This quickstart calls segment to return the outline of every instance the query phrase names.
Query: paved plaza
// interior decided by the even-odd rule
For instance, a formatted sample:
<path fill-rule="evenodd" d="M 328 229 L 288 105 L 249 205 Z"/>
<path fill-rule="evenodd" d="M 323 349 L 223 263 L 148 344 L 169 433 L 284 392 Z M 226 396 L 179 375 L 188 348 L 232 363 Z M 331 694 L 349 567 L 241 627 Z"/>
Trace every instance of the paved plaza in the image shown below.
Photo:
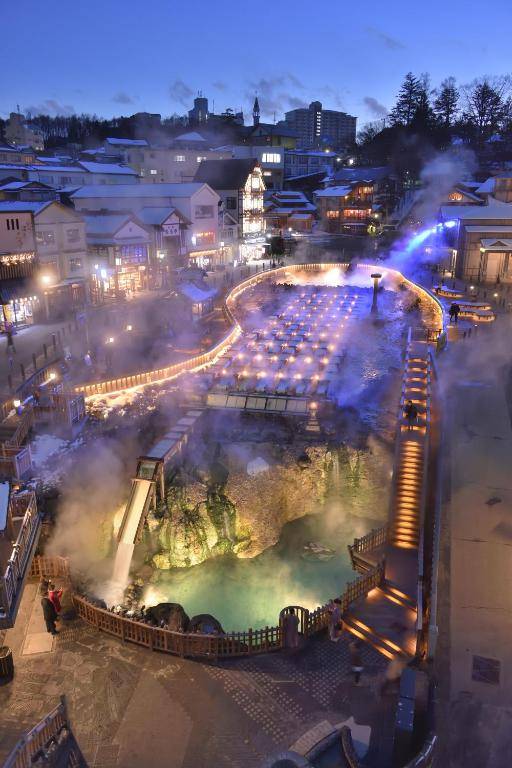
<path fill-rule="evenodd" d="M 14 649 L 15 679 L 0 690 L 2 705 L 0 715 L 0 759 L 4 758 L 19 737 L 58 703 L 59 694 L 66 694 L 75 735 L 89 765 L 98 768 L 164 768 L 183 768 L 260 766 L 267 757 L 295 745 L 305 751 L 334 725 L 353 717 L 356 723 L 371 727 L 369 758 L 379 755 L 378 765 L 389 765 L 394 696 L 379 697 L 378 690 L 387 661 L 371 648 L 363 648 L 364 674 L 359 688 L 352 682 L 347 638 L 333 644 L 326 639 L 310 640 L 305 648 L 292 656 L 284 652 L 214 664 L 205 664 L 156 653 L 118 641 L 77 620 L 66 624 L 55 640 L 44 633 L 36 583 L 28 583 L 15 629 L 8 630 L 5 642 Z"/>

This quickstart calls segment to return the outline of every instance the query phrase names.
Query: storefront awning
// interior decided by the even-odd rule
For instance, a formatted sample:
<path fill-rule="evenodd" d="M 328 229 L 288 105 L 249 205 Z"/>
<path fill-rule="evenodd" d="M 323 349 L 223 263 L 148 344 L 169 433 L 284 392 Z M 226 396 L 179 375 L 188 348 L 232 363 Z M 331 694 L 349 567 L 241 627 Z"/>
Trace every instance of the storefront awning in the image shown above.
<path fill-rule="evenodd" d="M 10 300 L 27 299 L 36 295 L 37 294 L 35 284 L 31 278 L 15 278 L 11 279 L 2 279 L 0 282 L 0 304 L 9 304 Z"/>

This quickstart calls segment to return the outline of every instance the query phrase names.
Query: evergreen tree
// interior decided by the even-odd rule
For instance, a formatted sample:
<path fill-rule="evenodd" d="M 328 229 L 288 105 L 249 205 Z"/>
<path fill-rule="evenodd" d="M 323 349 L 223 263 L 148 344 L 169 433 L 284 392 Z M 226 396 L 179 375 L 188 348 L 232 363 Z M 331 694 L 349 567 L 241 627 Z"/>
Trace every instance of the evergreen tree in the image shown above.
<path fill-rule="evenodd" d="M 392 125 L 398 125 L 409 126 L 413 118 L 417 108 L 421 90 L 421 82 L 410 71 L 405 77 L 399 92 L 396 103 L 390 113 Z"/>
<path fill-rule="evenodd" d="M 435 115 L 441 125 L 447 129 L 451 128 L 455 122 L 458 111 L 459 99 L 459 92 L 456 86 L 455 78 L 451 76 L 442 81 L 440 88 L 436 92 L 436 97 L 434 101 L 433 107 Z"/>

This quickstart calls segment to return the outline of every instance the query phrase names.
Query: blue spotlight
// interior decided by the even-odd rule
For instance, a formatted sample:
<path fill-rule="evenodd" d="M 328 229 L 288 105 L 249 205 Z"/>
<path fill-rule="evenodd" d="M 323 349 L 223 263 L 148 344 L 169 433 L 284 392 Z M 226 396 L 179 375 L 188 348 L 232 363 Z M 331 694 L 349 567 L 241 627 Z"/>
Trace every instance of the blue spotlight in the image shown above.
<path fill-rule="evenodd" d="M 455 220 L 450 220 L 446 222 L 445 221 L 444 226 L 447 228 L 452 228 L 456 226 L 457 225 L 457 221 Z"/>

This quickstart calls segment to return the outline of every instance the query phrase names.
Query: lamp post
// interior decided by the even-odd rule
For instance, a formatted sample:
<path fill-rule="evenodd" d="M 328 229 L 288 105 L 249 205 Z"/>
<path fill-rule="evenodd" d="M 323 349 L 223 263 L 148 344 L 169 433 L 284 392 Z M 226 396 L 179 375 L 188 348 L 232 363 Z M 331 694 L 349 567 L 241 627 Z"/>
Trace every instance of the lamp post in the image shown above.
<path fill-rule="evenodd" d="M 377 312 L 377 299 L 378 293 L 379 281 L 383 275 L 380 273 L 371 273 L 371 277 L 373 280 L 373 297 L 371 310 L 372 314 Z"/>

